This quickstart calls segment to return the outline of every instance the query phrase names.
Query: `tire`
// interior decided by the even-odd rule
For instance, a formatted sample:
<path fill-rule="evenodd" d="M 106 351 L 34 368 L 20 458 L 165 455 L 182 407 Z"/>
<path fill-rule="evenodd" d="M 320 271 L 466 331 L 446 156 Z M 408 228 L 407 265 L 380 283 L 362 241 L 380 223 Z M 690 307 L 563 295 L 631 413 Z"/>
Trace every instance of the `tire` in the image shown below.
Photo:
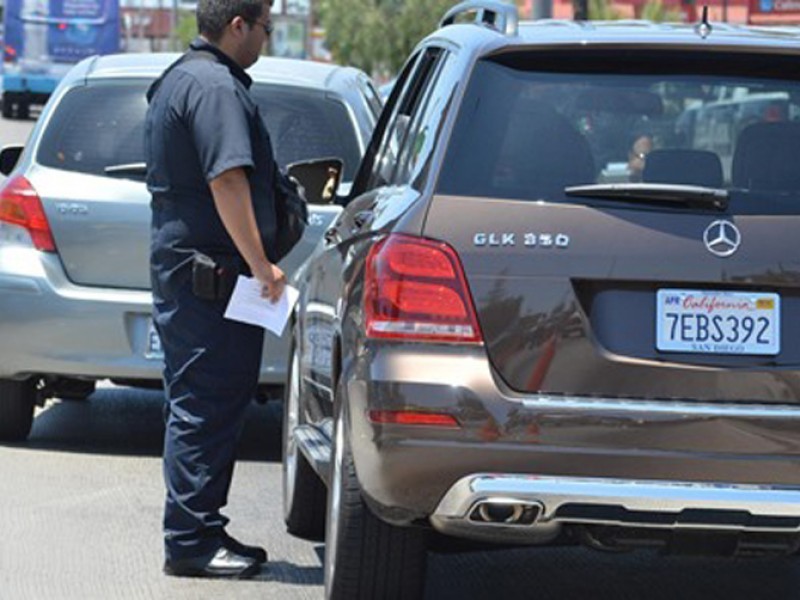
<path fill-rule="evenodd" d="M 2 104 L 2 114 L 3 118 L 8 120 L 13 119 L 14 115 L 14 105 L 10 98 L 4 97 Z"/>
<path fill-rule="evenodd" d="M 426 536 L 424 530 L 391 525 L 378 519 L 367 506 L 362 496 L 342 419 L 338 418 L 335 425 L 334 454 L 327 511 L 326 545 L 324 563 L 326 600 L 415 600 L 423 597 L 427 562 Z"/>
<path fill-rule="evenodd" d="M 302 412 L 300 408 L 301 396 L 299 357 L 293 344 L 290 355 L 289 366 L 289 377 L 284 393 L 283 422 L 283 455 L 282 466 L 284 519 L 288 533 L 307 540 L 320 541 L 324 540 L 327 489 L 298 447 L 292 432 L 296 426 L 303 424 Z"/>
<path fill-rule="evenodd" d="M 30 118 L 30 106 L 29 102 L 24 100 L 20 100 L 18 104 L 17 115 L 18 119 L 22 120 L 26 120 Z"/>
<path fill-rule="evenodd" d="M 25 440 L 28 436 L 32 426 L 36 395 L 36 383 L 34 379 L 23 381 L 0 380 L 0 441 L 10 441 L 15 442 Z"/>

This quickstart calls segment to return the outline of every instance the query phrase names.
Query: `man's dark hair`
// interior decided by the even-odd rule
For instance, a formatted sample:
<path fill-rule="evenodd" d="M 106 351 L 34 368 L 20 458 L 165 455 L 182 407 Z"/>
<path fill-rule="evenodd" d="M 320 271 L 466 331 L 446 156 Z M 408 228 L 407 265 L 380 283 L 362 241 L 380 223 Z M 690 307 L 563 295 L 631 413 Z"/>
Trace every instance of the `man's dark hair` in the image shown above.
<path fill-rule="evenodd" d="M 265 1 L 261 0 L 198 0 L 196 12 L 199 33 L 213 42 L 219 41 L 226 27 L 236 16 L 241 16 L 247 23 L 253 23 L 261 16 Z"/>

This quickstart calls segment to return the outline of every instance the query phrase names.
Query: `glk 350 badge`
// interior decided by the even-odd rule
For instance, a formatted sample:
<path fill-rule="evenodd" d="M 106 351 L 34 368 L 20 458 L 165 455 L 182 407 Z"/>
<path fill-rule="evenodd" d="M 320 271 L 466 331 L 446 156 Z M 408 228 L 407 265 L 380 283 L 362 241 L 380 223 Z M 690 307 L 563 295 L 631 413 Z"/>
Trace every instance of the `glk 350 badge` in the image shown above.
<path fill-rule="evenodd" d="M 520 235 L 510 232 L 479 232 L 474 234 L 473 241 L 474 245 L 478 247 L 516 247 L 518 240 L 521 245 L 526 247 L 559 248 L 563 249 L 569 247 L 570 239 L 568 235 L 563 233 L 541 233 L 527 232 Z"/>

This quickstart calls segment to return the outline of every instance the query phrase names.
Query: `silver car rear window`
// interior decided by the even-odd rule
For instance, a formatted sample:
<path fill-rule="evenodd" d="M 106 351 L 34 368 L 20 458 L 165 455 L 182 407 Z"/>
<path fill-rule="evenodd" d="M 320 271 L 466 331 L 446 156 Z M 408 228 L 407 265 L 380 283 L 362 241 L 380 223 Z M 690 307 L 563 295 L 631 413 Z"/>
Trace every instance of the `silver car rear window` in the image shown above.
<path fill-rule="evenodd" d="M 37 156 L 38 163 L 46 166 L 88 174 L 103 175 L 107 166 L 140 163 L 144 160 L 143 142 L 144 119 L 147 108 L 145 94 L 151 80 L 108 80 L 74 88 L 67 92 L 55 110 L 42 137 Z M 355 125 L 343 103 L 318 90 L 255 84 L 252 90 L 270 134 L 277 161 L 283 168 L 287 163 L 325 157 L 337 157 L 344 160 L 345 167 L 344 180 L 351 180 L 358 164 L 360 152 Z"/>
<path fill-rule="evenodd" d="M 144 118 L 147 107 L 145 95 L 150 80 L 120 82 L 114 81 L 99 82 L 71 89 L 64 96 L 53 113 L 41 140 L 37 157 L 39 163 L 46 166 L 87 174 L 104 175 L 106 166 L 143 162 L 143 146 Z"/>

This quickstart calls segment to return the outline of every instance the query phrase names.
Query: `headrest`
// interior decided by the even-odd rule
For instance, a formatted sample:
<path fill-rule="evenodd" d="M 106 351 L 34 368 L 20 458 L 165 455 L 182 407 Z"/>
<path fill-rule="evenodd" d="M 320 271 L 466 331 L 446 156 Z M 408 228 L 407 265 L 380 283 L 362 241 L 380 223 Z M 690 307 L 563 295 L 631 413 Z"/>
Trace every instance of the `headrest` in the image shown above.
<path fill-rule="evenodd" d="M 763 191 L 800 191 L 800 123 L 792 122 L 763 122 L 748 126 L 739 135 L 733 158 L 732 169 L 732 182 L 735 187 Z"/>
<path fill-rule="evenodd" d="M 709 151 L 685 149 L 661 149 L 652 151 L 646 155 L 644 168 L 641 181 L 655 183 L 693 185 L 717 188 L 723 186 L 723 173 L 720 158 L 714 153 Z"/>

